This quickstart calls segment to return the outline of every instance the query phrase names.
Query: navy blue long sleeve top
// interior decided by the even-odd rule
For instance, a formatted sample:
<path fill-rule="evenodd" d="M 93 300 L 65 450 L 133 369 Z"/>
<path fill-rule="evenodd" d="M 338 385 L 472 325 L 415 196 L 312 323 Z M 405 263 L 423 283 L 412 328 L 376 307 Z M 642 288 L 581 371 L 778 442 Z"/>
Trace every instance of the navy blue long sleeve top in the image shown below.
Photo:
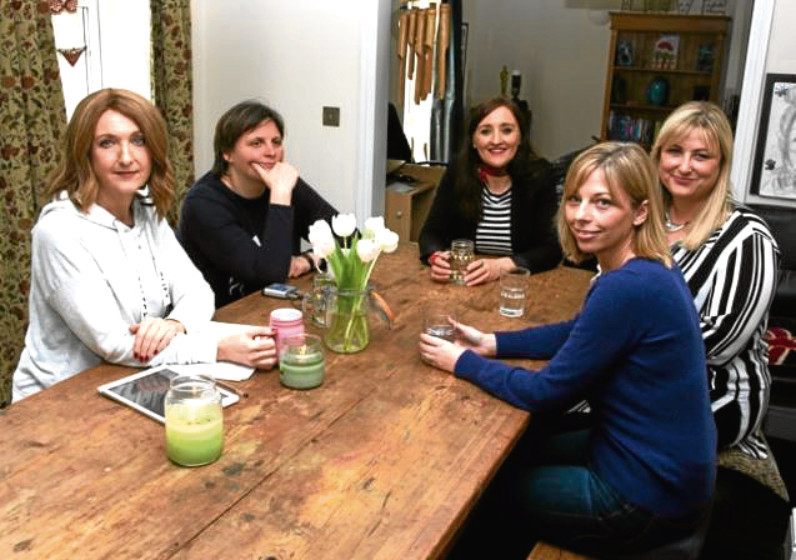
<path fill-rule="evenodd" d="M 539 372 L 483 358 L 468 349 L 457 361 L 454 374 L 472 382 L 501 399 L 528 411 L 561 410 L 586 397 L 595 418 L 590 438 L 590 467 L 628 501 L 663 516 L 675 516 L 697 510 L 709 500 L 714 486 L 716 433 L 709 402 L 704 346 L 693 299 L 676 264 L 670 270 L 656 261 L 634 258 L 619 269 L 602 274 L 592 285 L 580 314 L 568 322 L 512 332 L 496 333 L 498 357 L 552 358 Z"/>

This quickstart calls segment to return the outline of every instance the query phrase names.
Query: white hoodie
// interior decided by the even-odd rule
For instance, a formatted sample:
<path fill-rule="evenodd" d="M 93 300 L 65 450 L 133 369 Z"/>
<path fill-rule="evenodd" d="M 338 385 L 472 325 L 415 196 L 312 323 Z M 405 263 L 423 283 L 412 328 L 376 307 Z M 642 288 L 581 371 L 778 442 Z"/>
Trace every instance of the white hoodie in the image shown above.
<path fill-rule="evenodd" d="M 136 367 L 173 363 L 216 362 L 217 339 L 204 329 L 214 313 L 214 297 L 211 289 L 182 248 L 165 220 L 159 220 L 154 208 L 137 199 L 134 203 L 134 227 L 128 227 L 99 205 L 93 204 L 87 213 L 80 212 L 71 201 L 63 197 L 44 206 L 32 234 L 31 286 L 29 300 L 30 321 L 22 354 L 13 379 L 13 401 L 19 400 L 104 361 Z M 182 323 L 188 333 L 176 336 L 167 348 L 146 364 L 133 357 L 134 336 L 128 326 L 139 322 L 145 317 L 172 318 Z"/>

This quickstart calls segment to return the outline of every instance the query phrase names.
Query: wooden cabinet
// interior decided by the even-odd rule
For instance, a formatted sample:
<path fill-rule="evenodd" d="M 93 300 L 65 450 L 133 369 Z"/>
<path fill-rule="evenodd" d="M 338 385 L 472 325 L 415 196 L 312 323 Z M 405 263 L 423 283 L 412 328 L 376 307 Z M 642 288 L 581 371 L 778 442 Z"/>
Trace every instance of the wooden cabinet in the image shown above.
<path fill-rule="evenodd" d="M 416 242 L 429 211 L 435 195 L 436 189 L 444 172 L 445 168 L 440 166 L 423 166 L 412 164 L 407 164 L 400 168 L 399 176 L 404 177 L 388 184 L 385 205 L 385 223 L 388 228 L 398 233 L 400 240 Z"/>
<path fill-rule="evenodd" d="M 725 51 L 725 46 L 730 20 L 727 16 L 665 14 L 634 12 L 611 12 L 611 38 L 606 80 L 601 135 L 602 139 L 635 141 L 649 148 L 662 123 L 673 109 L 687 101 L 697 99 L 719 102 Z"/>

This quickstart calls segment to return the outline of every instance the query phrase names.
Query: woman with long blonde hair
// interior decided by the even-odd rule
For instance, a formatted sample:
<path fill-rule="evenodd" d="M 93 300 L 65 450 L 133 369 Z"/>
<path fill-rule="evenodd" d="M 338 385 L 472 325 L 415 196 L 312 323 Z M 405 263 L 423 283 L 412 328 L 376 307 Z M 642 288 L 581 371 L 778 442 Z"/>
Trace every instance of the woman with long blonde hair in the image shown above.
<path fill-rule="evenodd" d="M 270 329 L 258 327 L 218 339 L 218 332 L 207 328 L 214 311 L 212 291 L 179 244 L 164 217 L 174 201 L 174 176 L 168 159 L 166 124 L 156 107 L 136 93 L 119 89 L 103 89 L 88 96 L 78 104 L 66 130 L 61 160 L 52 177 L 49 193 L 52 198 L 43 208 L 32 233 L 31 283 L 29 300 L 30 318 L 23 351 L 13 379 L 13 400 L 19 400 L 104 361 L 132 366 L 152 366 L 167 363 L 213 362 L 222 359 L 262 368 L 274 366 L 275 351 Z"/>
<path fill-rule="evenodd" d="M 610 142 L 593 146 L 575 159 L 567 175 L 557 223 L 565 255 L 575 262 L 595 255 L 602 270 L 586 297 L 581 313 L 570 321 L 511 332 L 488 333 L 454 322 L 458 339 L 453 343 L 422 333 L 419 353 L 425 362 L 467 380 L 515 406 L 534 412 L 563 412 L 574 403 L 586 398 L 592 410 L 592 425 L 585 430 L 554 435 L 537 446 L 511 458 L 513 466 L 499 481 L 496 518 L 504 512 L 527 532 L 585 554 L 600 556 L 626 552 L 640 552 L 684 537 L 705 521 L 712 495 L 715 470 L 715 429 L 710 411 L 703 349 L 695 307 L 679 269 L 672 265 L 663 230 L 661 203 L 655 170 L 650 158 L 638 145 Z M 487 358 L 491 357 L 520 357 L 551 360 L 542 369 L 533 371 Z M 503 541 L 516 542 L 519 531 L 473 540 L 472 546 L 504 546 Z M 532 543 L 520 542 L 508 557 L 525 558 Z"/>
<path fill-rule="evenodd" d="M 677 109 L 665 120 L 651 153 L 658 167 L 665 205 L 663 214 L 673 257 L 684 274 L 698 311 L 705 349 L 713 414 L 718 432 L 719 463 L 715 509 L 706 543 L 705 557 L 779 558 L 787 524 L 787 493 L 761 429 L 768 406 L 771 379 L 768 369 L 768 349 L 763 337 L 767 326 L 768 310 L 776 290 L 779 249 L 766 223 L 755 214 L 733 200 L 730 179 L 733 145 L 732 128 L 720 107 L 708 102 L 688 102 Z"/>

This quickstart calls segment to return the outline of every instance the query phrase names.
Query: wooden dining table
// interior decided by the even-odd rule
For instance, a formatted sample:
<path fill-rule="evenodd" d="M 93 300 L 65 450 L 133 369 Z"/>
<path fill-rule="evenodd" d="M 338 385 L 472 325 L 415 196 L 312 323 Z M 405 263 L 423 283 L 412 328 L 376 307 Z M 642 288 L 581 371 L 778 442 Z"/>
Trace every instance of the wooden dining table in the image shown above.
<path fill-rule="evenodd" d="M 166 459 L 163 425 L 97 393 L 98 386 L 136 371 L 131 368 L 103 363 L 0 411 L 0 558 L 250 558 L 259 560 L 385 558 L 407 559 L 443 557 L 470 511 L 529 422 L 530 415 L 487 394 L 471 384 L 420 362 L 417 346 L 424 308 L 433 302 L 447 303 L 462 321 L 487 331 L 516 329 L 571 318 L 580 307 L 592 273 L 565 267 L 530 276 L 526 316 L 514 320 L 498 314 L 499 285 L 495 282 L 473 288 L 433 282 L 419 260 L 417 245 L 407 244 L 379 258 L 371 282 L 396 314 L 391 326 L 372 315 L 370 345 L 359 354 L 326 354 L 325 381 L 319 388 L 301 391 L 280 386 L 278 370 L 259 372 L 237 385 L 250 395 L 224 410 L 225 446 L 221 459 L 209 465 L 192 468 L 179 467 Z M 291 303 L 254 293 L 217 311 L 216 321 L 266 325 L 271 310 Z M 306 290 L 311 280 L 306 277 L 294 282 Z M 319 334 L 318 328 L 308 324 L 307 330 Z"/>

